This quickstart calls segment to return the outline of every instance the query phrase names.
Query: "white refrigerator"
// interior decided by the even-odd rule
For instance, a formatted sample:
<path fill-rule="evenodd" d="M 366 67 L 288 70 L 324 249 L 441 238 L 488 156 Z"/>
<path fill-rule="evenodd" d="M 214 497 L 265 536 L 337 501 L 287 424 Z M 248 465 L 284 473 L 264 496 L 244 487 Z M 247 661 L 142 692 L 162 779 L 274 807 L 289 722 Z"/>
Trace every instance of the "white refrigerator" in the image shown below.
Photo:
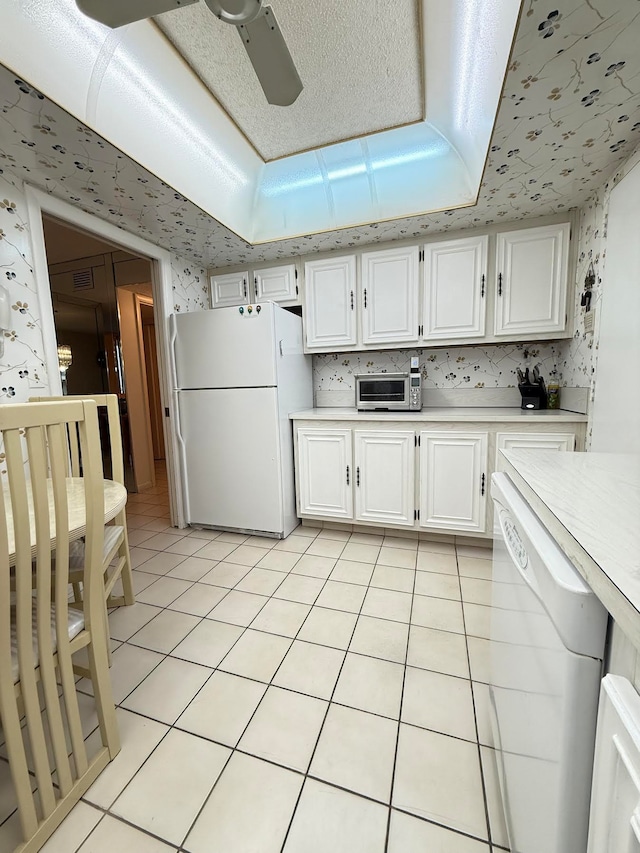
<path fill-rule="evenodd" d="M 176 391 L 179 420 L 177 434 L 181 448 L 182 478 L 186 520 L 192 525 L 286 537 L 297 525 L 295 497 L 292 426 L 288 413 L 313 407 L 312 358 L 303 352 L 302 318 L 270 301 L 254 306 L 231 307 L 171 316 Z"/>

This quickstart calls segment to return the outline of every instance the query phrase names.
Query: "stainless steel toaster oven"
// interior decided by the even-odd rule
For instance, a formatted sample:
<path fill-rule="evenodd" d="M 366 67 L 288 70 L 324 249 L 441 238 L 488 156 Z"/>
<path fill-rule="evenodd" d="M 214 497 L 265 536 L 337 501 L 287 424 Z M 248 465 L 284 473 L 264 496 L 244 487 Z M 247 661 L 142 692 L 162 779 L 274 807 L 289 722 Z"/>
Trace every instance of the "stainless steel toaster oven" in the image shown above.
<path fill-rule="evenodd" d="M 356 406 L 359 411 L 419 411 L 422 406 L 420 373 L 385 373 L 356 375 Z"/>

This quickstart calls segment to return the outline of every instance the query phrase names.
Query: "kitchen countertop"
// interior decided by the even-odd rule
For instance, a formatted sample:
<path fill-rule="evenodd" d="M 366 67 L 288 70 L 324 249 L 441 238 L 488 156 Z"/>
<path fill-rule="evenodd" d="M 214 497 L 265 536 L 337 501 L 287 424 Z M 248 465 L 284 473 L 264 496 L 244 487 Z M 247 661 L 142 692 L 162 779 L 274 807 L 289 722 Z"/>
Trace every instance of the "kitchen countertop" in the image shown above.
<path fill-rule="evenodd" d="M 577 569 L 636 648 L 640 649 L 640 457 L 605 453 L 561 453 L 539 450 L 501 451 L 507 462 L 506 472 Z"/>
<path fill-rule="evenodd" d="M 293 420 L 372 421 L 385 421 L 466 422 L 517 422 L 521 423 L 552 422 L 582 423 L 587 421 L 587 415 L 560 409 L 532 411 L 509 407 L 425 407 L 420 411 L 387 412 L 381 411 L 360 412 L 354 407 L 318 408 L 291 413 L 289 417 Z"/>

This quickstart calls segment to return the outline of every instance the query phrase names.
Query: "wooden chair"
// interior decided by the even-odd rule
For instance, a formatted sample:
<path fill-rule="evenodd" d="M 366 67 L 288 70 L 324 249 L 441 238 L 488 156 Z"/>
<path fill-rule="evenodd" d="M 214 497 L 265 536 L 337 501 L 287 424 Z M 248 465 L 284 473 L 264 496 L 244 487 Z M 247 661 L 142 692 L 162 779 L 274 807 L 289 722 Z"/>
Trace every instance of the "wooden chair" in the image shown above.
<path fill-rule="evenodd" d="M 114 524 L 105 527 L 103 561 L 105 598 L 107 607 L 135 604 L 125 508 L 114 519 Z M 111 460 L 111 479 L 125 486 L 122 440 L 118 397 L 114 394 L 67 396 L 59 397 L 32 397 L 29 402 L 48 402 L 90 399 L 106 414 Z M 74 598 L 77 604 L 83 599 L 80 587 L 84 563 L 83 544 L 78 542 L 72 546 L 70 578 L 74 589 Z M 70 432 L 69 439 L 72 476 L 80 476 L 80 463 L 76 436 Z M 120 577 L 122 581 L 123 596 L 112 596 L 113 588 Z"/>
<path fill-rule="evenodd" d="M 15 851 L 34 853 L 43 844 L 108 763 L 118 754 L 120 746 L 109 676 L 106 635 L 104 630 L 103 555 L 105 500 L 96 404 L 91 401 L 0 406 L 0 435 L 4 445 L 6 472 L 0 502 L 0 713 L 24 841 Z M 71 655 L 86 647 L 103 747 L 89 760 L 83 738 Z M 79 611 L 68 603 L 70 530 L 77 522 L 78 510 L 85 520 L 85 527 L 74 532 L 84 535 L 83 603 Z M 68 481 L 68 431 L 77 433 L 83 480 Z M 33 792 L 28 756 L 32 761 L 37 790 Z M 56 570 L 52 573 L 52 549 L 55 548 Z M 56 770 L 56 785 L 51 777 Z"/>

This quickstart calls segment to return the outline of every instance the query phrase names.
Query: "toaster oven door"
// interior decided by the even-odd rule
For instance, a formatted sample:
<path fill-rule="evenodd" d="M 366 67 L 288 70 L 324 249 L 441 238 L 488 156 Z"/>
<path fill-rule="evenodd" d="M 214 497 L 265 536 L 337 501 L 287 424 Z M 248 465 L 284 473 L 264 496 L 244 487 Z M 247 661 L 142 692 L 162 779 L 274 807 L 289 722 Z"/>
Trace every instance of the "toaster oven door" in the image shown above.
<path fill-rule="evenodd" d="M 408 398 L 407 377 L 390 375 L 385 377 L 363 378 L 358 379 L 358 388 L 357 403 L 359 409 L 408 409 Z"/>

